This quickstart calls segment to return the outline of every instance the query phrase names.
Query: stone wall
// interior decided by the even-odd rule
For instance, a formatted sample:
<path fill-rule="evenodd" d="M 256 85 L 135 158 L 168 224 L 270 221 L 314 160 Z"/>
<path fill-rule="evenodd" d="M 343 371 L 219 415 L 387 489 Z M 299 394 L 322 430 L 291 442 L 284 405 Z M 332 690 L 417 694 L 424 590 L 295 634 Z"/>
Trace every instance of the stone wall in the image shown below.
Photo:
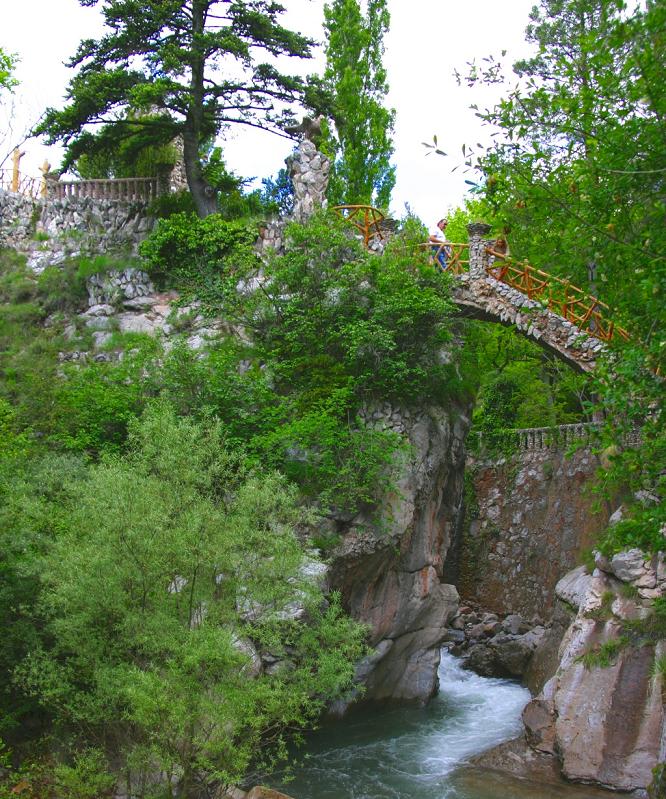
<path fill-rule="evenodd" d="M 146 203 L 139 201 L 125 201 L 97 199 L 90 197 L 67 197 L 62 199 L 36 200 L 0 190 L 0 246 L 12 247 L 27 254 L 35 271 L 41 271 L 48 263 L 49 259 L 59 261 L 63 252 L 79 252 L 86 248 L 97 253 L 121 250 L 129 252 L 136 252 L 138 245 L 153 228 L 154 220 L 148 217 Z"/>
<path fill-rule="evenodd" d="M 21 250 L 33 239 L 42 209 L 43 203 L 26 196 L 5 191 L 0 188 L 0 247 L 13 247 Z"/>
<path fill-rule="evenodd" d="M 589 448 L 583 448 L 568 458 L 562 449 L 531 449 L 519 452 L 512 457 L 487 460 L 470 457 L 467 464 L 466 516 L 456 566 L 459 590 L 463 599 L 495 612 L 517 612 L 528 618 L 550 619 L 554 607 L 556 582 L 579 563 L 582 552 L 591 547 L 597 533 L 606 527 L 610 513 L 606 506 L 597 512 L 594 507 L 596 498 L 591 492 L 597 461 Z"/>

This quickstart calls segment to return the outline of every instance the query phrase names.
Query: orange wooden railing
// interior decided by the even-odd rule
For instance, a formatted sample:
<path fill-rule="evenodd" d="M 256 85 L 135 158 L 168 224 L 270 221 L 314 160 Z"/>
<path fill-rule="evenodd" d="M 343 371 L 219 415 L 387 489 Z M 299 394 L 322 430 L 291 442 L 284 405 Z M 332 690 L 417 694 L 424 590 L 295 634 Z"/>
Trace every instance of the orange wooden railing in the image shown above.
<path fill-rule="evenodd" d="M 6 191 L 20 194 L 35 199 L 43 195 L 43 179 L 30 177 L 22 174 L 16 175 L 13 169 L 4 169 L 0 171 L 0 188 Z"/>
<path fill-rule="evenodd" d="M 609 342 L 616 337 L 629 340 L 629 333 L 604 316 L 603 312 L 609 310 L 609 306 L 593 296 L 588 294 L 569 282 L 531 266 L 528 262 L 514 262 L 503 254 L 488 248 L 487 253 L 493 259 L 486 269 L 489 275 L 502 282 L 511 286 L 532 299 L 543 301 L 549 309 L 571 322 L 580 330 L 602 341 Z"/>
<path fill-rule="evenodd" d="M 538 269 L 526 262 L 517 262 L 507 257 L 505 253 L 486 247 L 487 264 L 486 274 L 516 289 L 531 299 L 543 302 L 548 309 L 568 320 L 584 333 L 605 342 L 610 342 L 616 337 L 629 340 L 628 332 L 603 315 L 610 309 L 608 305 L 565 280 Z M 375 237 L 384 238 L 381 225 L 385 218 L 379 210 L 367 205 L 341 205 L 332 209 L 341 217 L 352 224 L 362 235 L 365 246 Z M 444 242 L 438 246 L 430 241 L 420 246 L 430 252 L 430 263 L 457 276 L 469 270 L 469 246 L 463 243 Z M 447 266 L 441 266 L 442 259 Z"/>
<path fill-rule="evenodd" d="M 339 205 L 332 209 L 342 218 L 354 226 L 362 234 L 364 245 L 367 247 L 372 239 L 376 237 L 380 239 L 384 238 L 381 224 L 385 218 L 384 214 L 376 208 L 366 205 Z"/>
<path fill-rule="evenodd" d="M 460 275 L 469 270 L 469 247 L 467 243 L 461 243 L 443 242 L 439 247 L 431 242 L 420 245 L 425 249 L 430 251 L 430 262 L 446 271 L 456 275 Z M 443 259 L 446 263 L 446 268 L 442 267 L 440 258 L 443 254 Z"/>

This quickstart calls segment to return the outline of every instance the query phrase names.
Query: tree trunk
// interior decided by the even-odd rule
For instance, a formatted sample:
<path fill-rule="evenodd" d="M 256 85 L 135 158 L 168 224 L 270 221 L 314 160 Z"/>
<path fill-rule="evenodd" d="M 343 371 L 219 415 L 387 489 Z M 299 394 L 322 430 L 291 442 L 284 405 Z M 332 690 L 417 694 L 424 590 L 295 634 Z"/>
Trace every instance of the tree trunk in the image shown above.
<path fill-rule="evenodd" d="M 191 130 L 187 121 L 183 137 L 184 145 L 183 151 L 188 187 L 191 193 L 197 214 L 202 218 L 217 212 L 216 192 L 208 183 L 203 176 L 199 154 L 199 137 L 195 131 Z"/>
<path fill-rule="evenodd" d="M 185 122 L 183 134 L 185 167 L 188 184 L 198 216 L 203 218 L 217 211 L 216 192 L 205 179 L 202 173 L 199 150 L 203 127 L 204 105 L 204 83 L 205 53 L 201 48 L 200 39 L 204 32 L 206 7 L 206 0 L 195 0 L 192 4 L 192 60 L 190 90 L 190 103 Z"/>

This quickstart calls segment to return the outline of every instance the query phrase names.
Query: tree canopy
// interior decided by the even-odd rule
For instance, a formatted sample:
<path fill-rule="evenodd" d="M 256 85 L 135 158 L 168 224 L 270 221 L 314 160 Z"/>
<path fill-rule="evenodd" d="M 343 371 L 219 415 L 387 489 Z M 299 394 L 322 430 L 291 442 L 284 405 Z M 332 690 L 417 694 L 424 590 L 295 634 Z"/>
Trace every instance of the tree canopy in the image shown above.
<path fill-rule="evenodd" d="M 485 177 L 485 196 L 489 211 L 500 226 L 509 228 L 512 250 L 584 287 L 592 279 L 594 292 L 613 307 L 626 324 L 647 336 L 662 308 L 666 277 L 665 257 L 666 237 L 666 90 L 663 80 L 666 40 L 666 9 L 663 3 L 651 2 L 627 17 L 622 0 L 544 0 L 533 10 L 526 37 L 538 48 L 535 55 L 512 66 L 521 81 L 495 108 L 478 114 L 500 130 L 501 138 L 478 162 Z M 499 80 L 498 64 L 494 61 L 484 74 L 475 69 L 468 82 Z"/>
<path fill-rule="evenodd" d="M 13 74 L 16 64 L 16 57 L 7 53 L 0 47 L 0 90 L 13 88 L 16 84 L 16 81 Z"/>
<path fill-rule="evenodd" d="M 611 306 L 608 314 L 630 331 L 630 342 L 621 343 L 597 371 L 592 389 L 598 398 L 596 412 L 606 417 L 598 448 L 608 453 L 601 486 L 608 496 L 621 489 L 631 499 L 631 519 L 611 532 L 607 547 L 639 546 L 648 551 L 664 548 L 660 530 L 666 511 L 663 465 L 666 452 L 662 378 L 666 348 L 663 341 L 666 268 L 666 87 L 662 76 L 666 59 L 666 5 L 652 0 L 628 14 L 622 0 L 542 0 L 532 11 L 526 37 L 536 46 L 536 54 L 513 65 L 520 82 L 495 107 L 478 115 L 498 130 L 497 143 L 484 154 L 467 160 L 484 174 L 480 211 L 507 235 L 513 254 L 588 289 Z M 500 63 L 489 58 L 483 71 L 473 65 L 467 80 L 472 87 L 479 81 L 495 83 L 502 79 Z M 626 445 L 640 428 L 640 446 Z"/>
<path fill-rule="evenodd" d="M 329 200 L 333 203 L 373 203 L 381 207 L 388 207 L 395 182 L 395 167 L 389 162 L 393 152 L 392 137 L 395 112 L 384 107 L 383 102 L 388 91 L 387 76 L 382 60 L 384 50 L 383 37 L 389 28 L 390 18 L 386 0 L 369 0 L 365 15 L 358 0 L 335 0 L 324 6 L 327 63 L 323 81 L 334 99 L 331 111 L 336 132 L 330 130 L 324 146 L 334 158 L 329 187 Z"/>
<path fill-rule="evenodd" d="M 304 99 L 308 84 L 303 78 L 282 73 L 277 65 L 278 57 L 310 58 L 311 40 L 279 24 L 284 7 L 273 0 L 178 0 L 138 2 L 134 0 L 79 0 L 83 6 L 100 5 L 109 31 L 98 40 L 83 40 L 69 65 L 79 69 L 68 87 L 68 102 L 62 110 L 50 108 L 35 132 L 47 135 L 50 142 L 60 141 L 68 145 L 65 168 L 84 153 L 92 154 L 96 147 L 113 147 L 143 127 L 145 144 L 164 145 L 181 135 L 188 183 L 200 217 L 216 211 L 215 192 L 201 168 L 201 148 L 226 126 L 239 124 L 280 132 L 285 122 L 294 120 L 290 106 Z M 104 140 L 97 140 L 89 127 L 101 123 L 112 123 Z M 145 115 L 126 116 L 127 108 L 143 111 Z"/>

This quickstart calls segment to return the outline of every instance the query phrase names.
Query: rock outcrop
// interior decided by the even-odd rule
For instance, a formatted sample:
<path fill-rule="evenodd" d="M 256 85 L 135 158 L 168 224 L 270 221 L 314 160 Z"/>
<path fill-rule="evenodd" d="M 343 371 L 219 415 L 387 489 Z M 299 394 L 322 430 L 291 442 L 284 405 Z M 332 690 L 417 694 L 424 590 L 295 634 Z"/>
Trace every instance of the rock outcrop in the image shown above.
<path fill-rule="evenodd" d="M 664 674 L 654 663 L 663 663 L 666 651 L 663 624 L 655 614 L 653 600 L 664 595 L 666 576 L 663 556 L 647 559 L 638 549 L 618 554 L 610 560 L 597 556 L 597 569 L 590 575 L 582 566 L 561 580 L 556 590 L 562 601 L 575 608 L 576 614 L 561 643 L 557 670 L 538 696 L 527 705 L 523 713 L 527 744 L 533 753 L 551 758 L 566 779 L 624 791 L 643 791 L 650 784 L 655 766 L 663 759 L 666 736 L 666 716 L 664 710 Z M 515 772 L 515 756 L 504 759 L 495 751 L 491 757 L 492 764 Z"/>
<path fill-rule="evenodd" d="M 442 569 L 460 515 L 464 461 L 463 443 L 469 422 L 465 413 L 430 409 L 412 413 L 385 407 L 367 415 L 377 424 L 382 424 L 404 434 L 410 443 L 412 451 L 379 521 L 371 519 L 356 520 L 333 555 L 330 577 L 332 586 L 340 590 L 345 604 L 353 616 L 369 625 L 374 652 L 359 668 L 358 679 L 365 683 L 365 699 L 427 700 L 436 691 L 440 646 L 447 633 L 447 624 L 457 611 L 458 595 L 456 589 L 442 581 Z"/>

